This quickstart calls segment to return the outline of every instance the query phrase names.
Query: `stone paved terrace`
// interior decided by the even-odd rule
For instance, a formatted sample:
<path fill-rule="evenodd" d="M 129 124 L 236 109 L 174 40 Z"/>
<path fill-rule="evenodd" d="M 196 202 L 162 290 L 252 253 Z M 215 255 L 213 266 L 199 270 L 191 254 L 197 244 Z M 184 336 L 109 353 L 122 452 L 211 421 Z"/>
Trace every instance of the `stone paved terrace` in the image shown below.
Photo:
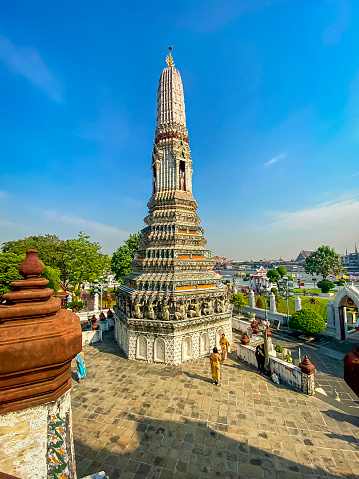
<path fill-rule="evenodd" d="M 104 469 L 111 479 L 180 478 L 266 478 L 270 479 L 359 478 L 359 420 L 314 397 L 309 397 L 271 382 L 235 360 L 234 352 L 223 368 L 223 377 L 220 387 L 213 386 L 210 379 L 208 359 L 202 359 L 176 367 L 127 361 L 121 354 L 110 333 L 106 333 L 103 344 L 84 347 L 88 376 L 79 384 L 74 379 L 72 392 L 75 447 L 78 478 Z"/>

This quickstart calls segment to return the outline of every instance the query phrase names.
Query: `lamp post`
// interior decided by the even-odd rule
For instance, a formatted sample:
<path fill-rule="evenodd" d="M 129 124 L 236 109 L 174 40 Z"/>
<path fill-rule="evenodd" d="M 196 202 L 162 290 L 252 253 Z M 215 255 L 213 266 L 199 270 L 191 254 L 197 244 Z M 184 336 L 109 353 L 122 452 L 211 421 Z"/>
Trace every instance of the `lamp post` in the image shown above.
<path fill-rule="evenodd" d="M 289 298 L 293 296 L 293 281 L 290 280 L 288 276 L 283 276 L 282 280 L 278 282 L 279 284 L 279 291 L 283 298 L 284 299 L 286 300 L 287 312 L 286 322 L 286 326 L 289 327 Z"/>
<path fill-rule="evenodd" d="M 102 304 L 103 292 L 106 292 L 108 289 L 108 281 L 107 277 L 105 280 L 103 276 L 100 276 L 100 281 L 96 279 L 93 283 L 93 288 L 94 294 L 96 294 L 100 293 L 100 312 L 102 312 Z"/>
<path fill-rule="evenodd" d="M 263 286 L 262 286 L 260 290 L 263 296 L 264 296 L 265 304 L 265 319 L 263 324 L 264 342 L 264 346 L 265 360 L 264 369 L 266 374 L 269 374 L 270 369 L 269 366 L 270 361 L 269 360 L 269 354 L 268 333 L 268 326 L 269 326 L 267 310 L 267 300 L 269 296 L 270 292 L 270 291 L 267 287 Z"/>

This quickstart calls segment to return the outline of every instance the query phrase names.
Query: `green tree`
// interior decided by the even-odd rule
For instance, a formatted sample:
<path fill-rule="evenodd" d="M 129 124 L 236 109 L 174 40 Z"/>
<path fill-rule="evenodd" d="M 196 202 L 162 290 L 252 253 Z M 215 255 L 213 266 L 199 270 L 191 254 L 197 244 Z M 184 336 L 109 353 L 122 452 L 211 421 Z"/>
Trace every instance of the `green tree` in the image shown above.
<path fill-rule="evenodd" d="M 141 232 L 139 232 L 129 236 L 129 238 L 125 242 L 125 244 L 119 247 L 115 253 L 114 251 L 111 261 L 111 270 L 116 274 L 116 278 L 119 282 L 123 282 L 123 278 L 127 275 L 132 271 L 131 267 L 131 263 L 134 257 L 134 253 L 140 249 L 140 244 Z"/>
<path fill-rule="evenodd" d="M 60 265 L 61 279 L 65 287 L 75 291 L 78 290 L 78 285 L 86 281 L 92 282 L 100 276 L 110 271 L 110 260 L 109 256 L 101 253 L 101 247 L 98 242 L 90 242 L 90 236 L 80 232 L 77 239 L 66 240 L 63 250 L 63 257 Z"/>
<path fill-rule="evenodd" d="M 234 293 L 236 294 L 232 294 L 229 300 L 233 305 L 239 309 L 241 309 L 243 306 L 248 305 L 249 301 L 245 296 L 240 293 Z"/>
<path fill-rule="evenodd" d="M 281 277 L 283 278 L 283 276 L 287 275 L 287 271 L 285 267 L 284 266 L 280 266 L 276 268 L 276 269 L 280 276 Z"/>
<path fill-rule="evenodd" d="M 25 254 L 5 253 L 0 253 L 0 298 L 7 292 L 11 290 L 9 284 L 13 281 L 23 279 L 18 270 L 21 263 L 25 258 Z"/>
<path fill-rule="evenodd" d="M 63 259 L 65 241 L 61 240 L 58 236 L 46 234 L 46 235 L 31 236 L 26 238 L 13 241 L 9 241 L 2 244 L 2 252 L 4 253 L 25 254 L 28 249 L 35 249 L 39 251 L 39 259 L 48 266 L 58 268 Z"/>
<path fill-rule="evenodd" d="M 269 279 L 271 283 L 276 283 L 280 277 L 280 275 L 277 269 L 272 269 L 267 271 L 267 276 Z"/>
<path fill-rule="evenodd" d="M 0 298 L 7 292 L 11 290 L 10 285 L 11 282 L 24 278 L 19 274 L 19 266 L 24 260 L 26 256 L 25 254 L 6 253 L 0 253 Z M 59 273 L 60 273 L 58 269 L 44 265 L 44 270 L 40 277 L 44 277 L 49 280 L 47 287 L 53 289 L 55 293 L 59 290 L 60 282 Z"/>
<path fill-rule="evenodd" d="M 289 327 L 303 332 L 307 334 L 318 334 L 324 331 L 326 327 L 325 321 L 323 317 L 316 312 L 308 308 L 304 308 L 293 313 L 289 321 Z"/>
<path fill-rule="evenodd" d="M 324 279 L 317 283 L 317 286 L 321 289 L 322 293 L 327 293 L 334 287 L 334 283 L 328 280 Z"/>
<path fill-rule="evenodd" d="M 342 265 L 340 255 L 335 252 L 334 248 L 330 248 L 329 246 L 322 245 L 314 252 L 306 258 L 305 263 L 305 269 L 306 273 L 313 274 L 322 275 L 324 280 L 329 274 L 336 275 L 347 272 L 346 270 Z"/>
<path fill-rule="evenodd" d="M 58 292 L 60 288 L 60 270 L 57 268 L 52 268 L 54 267 L 44 265 L 44 270 L 40 277 L 44 277 L 50 281 L 46 287 L 50 288 L 54 290 L 54 294 Z"/>

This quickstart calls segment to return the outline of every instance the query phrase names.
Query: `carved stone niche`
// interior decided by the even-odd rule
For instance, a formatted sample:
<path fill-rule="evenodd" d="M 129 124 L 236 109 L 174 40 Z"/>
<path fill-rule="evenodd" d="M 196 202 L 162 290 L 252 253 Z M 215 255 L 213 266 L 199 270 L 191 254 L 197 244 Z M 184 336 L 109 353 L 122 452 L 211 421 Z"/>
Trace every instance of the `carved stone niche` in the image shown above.
<path fill-rule="evenodd" d="M 3 295 L 4 304 L 0 304 L 0 414 L 17 411 L 56 400 L 71 387 L 71 361 L 82 348 L 82 335 L 79 317 L 67 309 L 61 309 L 61 300 L 52 296 L 53 290 L 45 287 L 48 283 L 48 279 L 37 277 L 44 271 L 36 250 L 27 250 L 26 258 L 18 270 L 25 279 L 9 283 L 14 290 Z"/>

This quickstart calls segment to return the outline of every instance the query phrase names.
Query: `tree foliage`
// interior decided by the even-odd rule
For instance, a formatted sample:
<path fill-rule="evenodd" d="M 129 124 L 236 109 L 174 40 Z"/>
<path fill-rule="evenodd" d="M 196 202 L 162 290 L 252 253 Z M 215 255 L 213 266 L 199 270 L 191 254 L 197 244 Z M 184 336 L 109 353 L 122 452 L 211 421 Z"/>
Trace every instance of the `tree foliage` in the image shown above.
<path fill-rule="evenodd" d="M 111 270 L 116 274 L 116 278 L 119 282 L 123 282 L 123 278 L 127 275 L 132 271 L 131 267 L 131 263 L 133 259 L 135 252 L 140 249 L 140 244 L 141 232 L 138 232 L 129 236 L 129 238 L 125 241 L 125 245 L 120 246 L 114 254 L 113 254 L 111 262 Z"/>
<path fill-rule="evenodd" d="M 328 280 L 324 279 L 317 283 L 317 286 L 321 289 L 322 293 L 327 293 L 334 287 L 334 283 Z"/>
<path fill-rule="evenodd" d="M 110 258 L 106 255 L 102 254 L 99 243 L 89 241 L 90 237 L 80 232 L 77 239 L 62 240 L 56 235 L 44 235 L 33 236 L 14 241 L 3 243 L 2 248 L 3 254 L 12 254 L 16 256 L 22 256 L 23 259 L 18 261 L 18 266 L 25 257 L 25 252 L 29 249 L 35 249 L 39 251 L 39 258 L 43 263 L 45 267 L 44 275 L 50 281 L 49 286 L 57 292 L 59 288 L 59 282 L 62 282 L 66 288 L 77 290 L 79 285 L 85 281 L 92 281 L 105 273 L 110 271 Z M 3 281 L 8 281 L 5 277 Z"/>
<path fill-rule="evenodd" d="M 290 318 L 289 323 L 289 327 L 303 332 L 307 334 L 318 334 L 324 331 L 326 324 L 322 316 L 316 312 L 308 308 L 305 308 L 295 312 Z"/>
<path fill-rule="evenodd" d="M 25 254 L 6 253 L 0 253 L 0 298 L 7 292 L 11 291 L 10 283 L 23 278 L 19 272 L 19 266 L 24 260 L 26 256 Z M 43 277 L 49 280 L 47 287 L 53 289 L 55 293 L 59 290 L 60 285 L 59 270 L 50 266 L 44 265 L 44 270 L 40 277 Z"/>
<path fill-rule="evenodd" d="M 63 258 L 65 241 L 61 240 L 57 235 L 45 235 L 31 236 L 26 238 L 13 241 L 9 241 L 2 244 L 2 252 L 5 253 L 24 254 L 29 249 L 35 249 L 39 251 L 39 257 L 41 261 L 48 266 L 58 268 Z"/>
<path fill-rule="evenodd" d="M 110 257 L 101 253 L 101 247 L 98 242 L 90 242 L 90 236 L 80 232 L 77 239 L 70 239 L 65 241 L 64 252 L 62 260 L 60 264 L 61 276 L 62 281 L 67 288 L 72 287 L 72 289 L 77 290 L 79 284 L 87 281 L 92 282 L 104 273 L 110 271 Z"/>
<path fill-rule="evenodd" d="M 54 294 L 58 292 L 60 288 L 60 270 L 57 268 L 52 268 L 54 267 L 44 265 L 44 270 L 40 277 L 44 277 L 50 281 L 46 287 L 50 288 L 54 290 Z"/>
<path fill-rule="evenodd" d="M 283 276 L 287 275 L 287 271 L 285 267 L 283 266 L 278 266 L 276 269 L 280 276 L 281 277 L 283 278 Z"/>
<path fill-rule="evenodd" d="M 329 246 L 322 245 L 314 252 L 306 258 L 305 263 L 305 271 L 309 274 L 313 274 L 322 275 L 324 280 L 329 274 L 337 275 L 341 273 L 345 273 L 346 269 L 342 265 L 340 255 L 335 252 L 334 248 L 330 248 Z"/>
<path fill-rule="evenodd" d="M 18 270 L 21 263 L 25 258 L 25 254 L 5 253 L 1 253 L 0 256 L 0 299 L 6 292 L 10 291 L 10 282 L 18 280 L 23 278 L 20 274 Z"/>
<path fill-rule="evenodd" d="M 245 296 L 240 293 L 234 293 L 236 294 L 232 294 L 229 300 L 233 305 L 239 309 L 241 309 L 243 306 L 248 305 L 249 300 Z"/>
<path fill-rule="evenodd" d="M 272 269 L 267 271 L 267 276 L 269 279 L 271 283 L 275 283 L 280 277 L 280 275 L 277 269 Z"/>

